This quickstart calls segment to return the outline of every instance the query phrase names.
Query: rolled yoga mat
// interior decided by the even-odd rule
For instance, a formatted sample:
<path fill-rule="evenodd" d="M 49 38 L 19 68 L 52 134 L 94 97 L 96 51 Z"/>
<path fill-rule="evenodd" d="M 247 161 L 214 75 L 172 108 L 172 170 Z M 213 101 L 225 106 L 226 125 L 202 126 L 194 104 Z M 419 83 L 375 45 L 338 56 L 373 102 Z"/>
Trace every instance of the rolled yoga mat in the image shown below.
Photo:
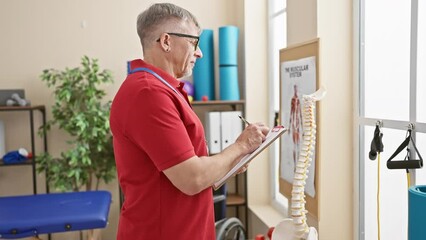
<path fill-rule="evenodd" d="M 239 88 L 238 83 L 238 70 L 237 66 L 223 66 L 219 68 L 220 78 L 220 99 L 223 100 L 240 100 Z"/>
<path fill-rule="evenodd" d="M 195 100 L 198 101 L 202 100 L 203 96 L 207 96 L 208 100 L 214 100 L 215 96 L 215 89 L 214 58 L 214 51 L 213 30 L 209 29 L 203 29 L 202 33 L 200 37 L 199 46 L 203 54 L 203 57 L 197 60 L 195 66 L 193 70 L 194 96 Z"/>
<path fill-rule="evenodd" d="M 237 27 L 233 26 L 224 26 L 219 28 L 219 64 L 220 66 L 225 65 L 238 65 L 238 48 L 239 30 Z"/>
<path fill-rule="evenodd" d="M 408 240 L 422 240 L 426 239 L 426 185 L 422 185 L 420 186 L 413 186 L 409 188 L 409 193 L 408 202 L 409 206 L 408 227 Z"/>
<path fill-rule="evenodd" d="M 219 28 L 219 62 L 220 84 L 220 100 L 240 100 L 239 88 L 238 81 L 238 47 L 239 29 L 234 26 L 225 26 Z"/>

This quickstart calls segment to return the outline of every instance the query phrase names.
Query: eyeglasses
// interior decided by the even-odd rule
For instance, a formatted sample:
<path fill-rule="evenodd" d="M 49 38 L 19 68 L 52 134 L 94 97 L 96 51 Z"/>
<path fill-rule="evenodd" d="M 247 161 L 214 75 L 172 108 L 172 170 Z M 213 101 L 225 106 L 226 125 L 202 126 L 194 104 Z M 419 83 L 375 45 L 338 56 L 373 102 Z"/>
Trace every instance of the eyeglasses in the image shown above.
<path fill-rule="evenodd" d="M 173 33 L 167 33 L 167 34 L 179 37 L 183 37 L 195 39 L 197 40 L 194 42 L 192 42 L 194 46 L 194 51 L 196 51 L 198 47 L 200 36 L 188 35 L 189 34 Z M 157 42 L 160 42 L 160 39 L 158 39 Z"/>

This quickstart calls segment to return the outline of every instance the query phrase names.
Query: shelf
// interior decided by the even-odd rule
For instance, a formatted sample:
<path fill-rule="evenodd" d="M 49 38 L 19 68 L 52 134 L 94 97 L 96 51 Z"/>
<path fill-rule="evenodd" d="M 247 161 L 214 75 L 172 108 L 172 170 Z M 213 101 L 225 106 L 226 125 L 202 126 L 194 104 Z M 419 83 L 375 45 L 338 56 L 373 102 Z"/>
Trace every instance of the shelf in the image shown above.
<path fill-rule="evenodd" d="M 0 112 L 25 112 L 29 113 L 29 125 L 31 146 L 29 150 L 33 155 L 33 157 L 24 161 L 17 163 L 9 164 L 5 164 L 3 160 L 0 157 L 0 167 L 25 166 L 31 166 L 32 170 L 33 194 L 37 194 L 37 180 L 36 175 L 37 175 L 35 159 L 34 157 L 36 154 L 36 146 L 35 148 L 36 134 L 37 130 L 36 129 L 34 116 L 34 112 L 38 111 L 41 113 L 41 117 L 42 123 L 39 125 L 43 126 L 46 125 L 46 109 L 44 105 L 32 105 L 28 106 L 0 106 Z M 47 153 L 47 139 L 45 135 L 42 139 L 44 147 L 44 152 Z M 49 187 L 46 181 L 46 192 L 49 193 Z"/>
<path fill-rule="evenodd" d="M 228 105 L 241 105 L 245 103 L 245 100 L 229 101 L 213 100 L 215 101 L 194 101 L 190 104 L 193 106 L 207 106 Z"/>
<path fill-rule="evenodd" d="M 235 206 L 244 205 L 245 203 L 245 198 L 237 194 L 228 194 L 226 200 L 226 205 L 229 206 Z"/>
<path fill-rule="evenodd" d="M 37 105 L 33 106 L 0 106 L 0 111 L 15 111 L 32 110 L 39 110 L 43 112 L 45 111 L 45 106 L 41 105 Z"/>
<path fill-rule="evenodd" d="M 0 166 L 4 167 L 11 166 L 15 166 L 28 165 L 32 165 L 33 163 L 32 159 L 28 159 L 24 161 L 19 163 L 7 164 L 4 163 L 3 159 L 0 159 Z"/>

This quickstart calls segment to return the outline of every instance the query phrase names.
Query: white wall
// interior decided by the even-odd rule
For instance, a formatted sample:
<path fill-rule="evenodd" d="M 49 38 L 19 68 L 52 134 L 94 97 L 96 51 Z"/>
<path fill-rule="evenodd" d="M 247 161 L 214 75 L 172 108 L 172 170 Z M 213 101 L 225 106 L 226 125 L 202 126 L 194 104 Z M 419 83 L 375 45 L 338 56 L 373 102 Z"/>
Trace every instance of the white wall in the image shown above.
<path fill-rule="evenodd" d="M 294 0 L 288 0 L 288 39 L 289 45 L 303 42 L 318 37 L 320 41 L 319 59 L 320 69 L 320 85 L 327 87 L 327 95 L 319 104 L 319 117 L 318 127 L 320 134 L 317 147 L 318 157 L 320 161 L 319 168 L 319 227 L 320 239 L 353 239 L 353 175 L 353 140 L 352 136 L 353 122 L 352 114 L 353 98 L 352 60 L 353 56 L 352 49 L 352 0 L 334 0 L 326 1 L 304 0 L 300 1 Z"/>
<path fill-rule="evenodd" d="M 267 94 L 268 87 L 267 58 L 267 8 L 267 1 L 247 0 L 244 5 L 245 38 L 246 93 L 247 97 L 246 114 L 248 119 L 253 122 L 261 122 L 268 123 L 268 110 L 269 98 Z M 266 153 L 262 153 L 256 160 L 251 162 L 248 172 L 248 200 L 250 204 L 268 203 L 270 197 L 268 185 L 269 185 L 269 178 L 267 174 L 269 168 L 269 164 Z M 254 186 L 262 186 L 257 188 Z"/>
<path fill-rule="evenodd" d="M 317 19 L 318 36 L 321 40 L 320 55 L 320 76 L 321 82 L 328 90 L 327 96 L 321 103 L 321 121 L 319 125 L 323 134 L 319 137 L 321 162 L 320 169 L 320 205 L 319 209 L 320 213 L 319 227 L 322 239 L 353 239 L 353 196 L 354 192 L 353 185 L 353 173 L 352 169 L 354 165 L 353 140 L 353 93 L 352 89 L 353 83 L 352 61 L 353 57 L 352 35 L 353 31 L 352 24 L 352 0 L 331 0 L 326 2 L 318 1 Z"/>
<path fill-rule="evenodd" d="M 50 68 L 62 69 L 66 67 L 77 67 L 83 54 L 99 59 L 99 63 L 102 68 L 110 69 L 113 73 L 115 80 L 114 84 L 106 87 L 107 95 L 106 99 L 112 99 L 126 74 L 126 61 L 142 57 L 141 49 L 136 30 L 136 18 L 139 13 L 155 2 L 168 2 L 166 1 L 146 1 L 128 0 L 124 1 L 106 0 L 67 0 L 63 1 L 49 0 L 28 1 L 24 0 L 2 0 L 0 4 L 0 27 L 1 31 L 0 44 L 0 89 L 10 89 L 21 88 L 25 89 L 26 97 L 31 100 L 33 105 L 46 105 L 48 114 L 46 118 L 51 119 L 50 108 L 52 101 L 51 90 L 40 80 L 39 76 L 43 69 Z M 243 31 L 242 7 L 244 0 L 220 0 L 212 1 L 175 0 L 168 1 L 185 8 L 192 12 L 198 19 L 202 27 L 214 29 L 217 47 L 217 40 L 218 28 L 225 25 L 236 25 Z M 32 194 L 31 167 L 2 167 L 0 171 L 0 196 Z M 28 119 L 25 113 L 0 113 L 0 118 L 5 122 L 6 132 L 6 152 L 22 146 L 30 149 L 29 136 Z M 118 202 L 118 186 L 116 181 L 102 188 L 113 192 L 113 202 L 110 213 L 109 225 L 103 232 L 104 239 L 113 239 L 116 232 L 119 211 Z M 61 132 L 55 129 L 48 135 L 48 142 L 49 152 L 54 155 L 59 154 L 66 146 L 65 141 L 67 137 Z M 55 234 L 53 239 L 78 239 L 76 235 L 64 234 Z M 39 193 L 45 191 L 43 174 L 38 176 Z M 37 141 L 37 149 L 41 149 L 41 141 Z M 37 113 L 36 120 L 40 122 Z M 243 33 L 241 37 L 243 43 Z"/>
<path fill-rule="evenodd" d="M 288 46 L 304 42 L 309 41 L 317 37 L 317 0 L 287 0 L 287 40 Z"/>
<path fill-rule="evenodd" d="M 245 47 L 246 87 L 246 114 L 248 119 L 253 122 L 261 122 L 268 123 L 268 111 L 269 99 L 268 95 L 267 48 L 267 1 L 246 0 L 244 4 Z M 248 219 L 248 234 L 252 239 L 257 234 L 261 234 L 266 233 L 268 227 L 253 211 L 253 205 L 268 205 L 270 202 L 270 188 L 269 165 L 268 154 L 265 152 L 259 155 L 255 160 L 251 162 L 247 173 L 248 195 L 249 212 Z"/>

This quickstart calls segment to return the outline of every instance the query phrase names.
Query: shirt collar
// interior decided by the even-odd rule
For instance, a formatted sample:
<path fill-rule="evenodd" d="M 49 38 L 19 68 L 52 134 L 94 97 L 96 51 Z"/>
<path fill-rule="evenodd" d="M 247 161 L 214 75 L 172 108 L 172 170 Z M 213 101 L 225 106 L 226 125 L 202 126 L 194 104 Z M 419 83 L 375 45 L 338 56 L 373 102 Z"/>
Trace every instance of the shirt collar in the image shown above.
<path fill-rule="evenodd" d="M 184 83 L 175 78 L 165 71 L 146 62 L 141 59 L 136 59 L 131 61 L 130 62 L 130 68 L 131 70 L 137 68 L 148 68 L 152 70 L 162 77 L 165 80 L 172 86 L 180 90 L 183 88 Z"/>
<path fill-rule="evenodd" d="M 178 80 L 172 76 L 170 74 L 159 68 L 147 63 L 144 61 L 140 59 L 136 59 L 129 62 L 129 71 L 138 68 L 146 68 L 150 69 L 156 73 L 166 81 L 178 91 L 179 91 L 185 100 L 189 105 L 192 109 L 192 106 L 188 98 L 188 96 L 186 92 L 183 88 L 185 84 L 185 83 Z"/>

